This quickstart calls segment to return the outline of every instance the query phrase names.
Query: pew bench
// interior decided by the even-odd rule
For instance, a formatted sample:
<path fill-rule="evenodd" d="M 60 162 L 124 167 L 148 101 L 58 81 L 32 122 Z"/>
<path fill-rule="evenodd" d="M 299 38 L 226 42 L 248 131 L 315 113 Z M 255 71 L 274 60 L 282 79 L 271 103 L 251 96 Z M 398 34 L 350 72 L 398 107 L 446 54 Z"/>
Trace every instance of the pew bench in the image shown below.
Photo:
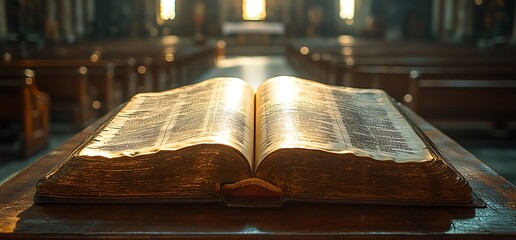
<path fill-rule="evenodd" d="M 113 66 L 108 66 L 104 63 L 92 63 L 88 61 L 51 59 L 49 60 L 37 59 L 39 60 L 13 60 L 8 63 L 3 63 L 0 67 L 2 70 L 2 74 L 8 70 L 24 69 L 30 66 L 38 77 L 38 88 L 48 93 L 51 98 L 51 121 L 60 122 L 77 129 L 83 128 L 103 113 L 110 111 L 120 103 L 116 98 L 120 91 L 116 89 L 116 85 L 113 79 Z"/>
<path fill-rule="evenodd" d="M 427 120 L 433 122 L 445 121 L 468 122 L 487 122 L 496 130 L 508 130 L 510 122 L 516 122 L 516 72 L 511 74 L 506 73 L 495 70 L 483 69 L 468 72 L 454 73 L 449 72 L 437 73 L 425 73 L 418 71 L 411 72 L 410 90 L 409 92 L 411 100 L 407 105 Z"/>
<path fill-rule="evenodd" d="M 119 75 L 120 71 L 115 70 L 115 80 L 121 78 L 124 86 L 124 101 L 136 93 L 148 91 L 161 91 L 191 83 L 214 64 L 216 55 L 216 49 L 214 44 L 198 45 L 186 38 L 180 38 L 172 36 L 154 39 L 119 41 L 98 41 L 86 42 L 74 45 L 59 45 L 44 49 L 23 48 L 11 49 L 9 60 L 38 59 L 52 59 L 99 62 L 123 61 L 132 66 L 134 72 L 123 76 Z"/>
<path fill-rule="evenodd" d="M 472 46 L 457 45 L 423 42 L 408 42 L 349 38 L 345 41 L 316 41 L 292 40 L 287 46 L 287 58 L 292 67 L 297 70 L 308 78 L 331 84 L 342 84 L 342 76 L 346 73 L 350 65 L 409 66 L 424 66 L 460 65 L 462 60 L 469 65 L 515 65 L 516 61 L 513 57 L 516 53 L 516 49 L 512 48 L 502 49 L 482 49 Z"/>
<path fill-rule="evenodd" d="M 97 114 L 93 103 L 97 97 L 96 92 L 88 82 L 87 75 L 87 68 L 83 67 L 75 67 L 65 68 L 61 67 L 49 68 L 33 67 L 38 77 L 38 88 L 48 93 L 51 97 L 51 118 L 52 122 L 71 123 L 73 127 L 79 129 L 85 127 L 95 119 Z"/>
<path fill-rule="evenodd" d="M 12 76 L 8 76 L 4 75 L 0 76 L 0 102 L 4 104 L 0 113 L 0 151 L 3 154 L 12 154 L 18 157 L 27 157 L 45 148 L 49 145 L 49 108 L 50 100 L 47 94 L 38 90 L 35 83 L 34 72 L 30 70 L 26 69 L 17 72 L 11 71 Z"/>
<path fill-rule="evenodd" d="M 409 88 L 409 73 L 413 70 L 420 70 L 434 72 L 439 72 L 443 71 L 459 73 L 462 71 L 471 72 L 471 69 L 479 69 L 486 68 L 499 70 L 505 73 L 515 73 L 512 69 L 516 69 L 516 59 L 500 58 L 492 58 L 482 59 L 461 57 L 451 58 L 429 57 L 375 57 L 353 58 L 352 57 L 340 59 L 332 64 L 332 74 L 334 77 L 329 79 L 335 79 L 337 85 L 353 87 L 372 88 L 380 88 L 385 90 L 398 101 L 402 101 Z"/>

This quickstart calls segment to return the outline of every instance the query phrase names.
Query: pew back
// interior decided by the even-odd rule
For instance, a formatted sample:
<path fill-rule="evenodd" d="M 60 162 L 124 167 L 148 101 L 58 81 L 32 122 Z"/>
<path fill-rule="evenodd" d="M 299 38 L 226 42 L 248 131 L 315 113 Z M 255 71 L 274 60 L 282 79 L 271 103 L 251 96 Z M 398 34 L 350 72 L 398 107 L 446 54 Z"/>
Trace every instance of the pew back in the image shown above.
<path fill-rule="evenodd" d="M 0 152 L 8 154 L 15 154 L 21 157 L 26 157 L 47 147 L 49 143 L 49 96 L 45 93 L 38 90 L 35 85 L 34 71 L 26 69 L 21 71 L 8 70 L 4 72 L 6 76 L 0 76 L 0 102 L 3 103 L 3 108 L 0 112 Z"/>

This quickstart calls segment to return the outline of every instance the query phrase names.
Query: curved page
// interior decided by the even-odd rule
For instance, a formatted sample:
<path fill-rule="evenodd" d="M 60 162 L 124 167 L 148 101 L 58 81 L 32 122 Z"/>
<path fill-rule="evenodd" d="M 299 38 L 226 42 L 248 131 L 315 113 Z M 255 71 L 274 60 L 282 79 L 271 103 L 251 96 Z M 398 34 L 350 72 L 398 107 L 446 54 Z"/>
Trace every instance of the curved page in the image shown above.
<path fill-rule="evenodd" d="M 209 80 L 193 85 L 157 93 L 144 93 L 134 96 L 122 110 L 112 120 L 78 155 L 83 156 L 102 156 L 108 158 L 114 158 L 122 156 L 135 156 L 155 153 L 162 150 L 176 150 L 188 146 L 203 144 L 223 144 L 231 146 L 242 153 L 252 166 L 254 130 L 254 93 L 252 87 L 242 80 L 233 78 L 219 78 Z"/>
<path fill-rule="evenodd" d="M 384 91 L 375 89 L 362 89 L 331 86 L 292 77 L 277 77 L 268 80 L 257 90 L 256 111 L 256 156 L 255 169 L 268 154 L 276 150 L 284 148 L 297 148 L 321 150 L 338 154 L 349 153 L 359 156 L 370 157 L 377 160 L 392 160 L 396 162 L 414 162 L 431 160 L 432 157 L 426 146 L 409 124 L 392 103 L 389 97 Z"/>

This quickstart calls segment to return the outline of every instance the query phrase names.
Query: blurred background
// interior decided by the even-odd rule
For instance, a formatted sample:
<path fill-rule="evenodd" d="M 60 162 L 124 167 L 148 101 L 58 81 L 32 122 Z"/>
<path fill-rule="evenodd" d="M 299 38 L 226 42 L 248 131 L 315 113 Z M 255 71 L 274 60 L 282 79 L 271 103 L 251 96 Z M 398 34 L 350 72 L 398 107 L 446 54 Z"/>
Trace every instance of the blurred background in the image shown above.
<path fill-rule="evenodd" d="M 0 40 L 11 42 L 24 42 L 32 44 L 48 44 L 54 42 L 63 42 L 72 43 L 97 39 L 144 38 L 172 35 L 188 37 L 201 36 L 212 38 L 223 38 L 235 31 L 231 24 L 252 21 L 278 24 L 279 30 L 268 29 L 284 37 L 333 37 L 341 35 L 348 35 L 395 40 L 403 39 L 463 43 L 471 43 L 485 45 L 508 44 L 514 37 L 514 22 L 515 2 L 507 0 L 422 0 L 418 1 L 400 0 L 296 0 L 271 1 L 261 0 L 164 0 L 160 1 L 124 0 L 101 1 L 97 0 L 1 0 L 0 5 Z"/>

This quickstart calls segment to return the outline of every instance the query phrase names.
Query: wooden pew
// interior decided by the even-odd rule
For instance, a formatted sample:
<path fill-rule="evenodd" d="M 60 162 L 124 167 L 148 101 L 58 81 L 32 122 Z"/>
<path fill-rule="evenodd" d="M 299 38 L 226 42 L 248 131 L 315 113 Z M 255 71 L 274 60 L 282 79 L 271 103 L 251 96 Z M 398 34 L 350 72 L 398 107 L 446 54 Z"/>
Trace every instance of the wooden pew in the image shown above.
<path fill-rule="evenodd" d="M 114 91 L 116 91 L 115 100 L 108 100 L 118 104 L 129 99 L 137 92 L 138 75 L 136 61 L 135 59 L 127 56 L 115 59 L 101 59 L 101 52 L 97 50 L 86 49 L 79 47 L 58 47 L 41 50 L 34 50 L 22 55 L 18 52 L 13 52 L 9 53 L 10 57 L 8 61 L 4 60 L 3 65 L 5 66 L 27 64 L 27 67 L 31 67 L 30 64 L 42 64 L 45 66 L 56 66 L 56 64 L 63 64 L 63 66 L 68 67 L 72 65 L 77 67 L 84 66 L 90 68 L 108 68 L 110 72 L 114 71 L 113 80 Z M 101 80 L 106 77 L 97 75 Z M 109 96 L 103 96 L 104 98 L 109 99 Z M 50 64 L 43 64 L 48 61 Z M 107 88 L 105 85 L 100 88 Z M 112 110 L 107 108 L 107 111 Z M 95 78 L 93 76 L 89 78 Z M 106 84 L 110 84 L 108 81 Z"/>
<path fill-rule="evenodd" d="M 397 58 L 392 58 L 390 63 L 381 65 L 382 61 L 374 62 L 362 61 L 343 64 L 338 67 L 335 75 L 338 80 L 337 84 L 345 86 L 368 88 L 380 88 L 385 90 L 398 101 L 402 101 L 404 94 L 408 93 L 409 83 L 409 73 L 413 70 L 417 70 L 433 72 L 438 72 L 444 69 L 454 69 L 458 71 L 464 70 L 467 71 L 472 68 L 481 68 L 486 67 L 500 69 L 505 72 L 515 72 L 511 69 L 515 69 L 516 63 L 511 63 L 505 62 L 501 59 L 493 62 L 487 61 L 483 62 L 476 59 L 459 58 L 449 59 L 451 61 L 441 61 L 438 59 L 426 59 L 429 61 L 410 61 L 410 57 L 405 61 L 397 61 Z"/>
<path fill-rule="evenodd" d="M 131 77 L 136 79 L 136 89 L 133 93 L 148 91 L 160 91 L 191 83 L 194 79 L 198 77 L 213 65 L 216 57 L 216 52 L 215 45 L 196 45 L 186 42 L 181 42 L 178 46 L 175 42 L 144 40 L 136 40 L 132 41 L 114 41 L 94 42 L 76 45 L 56 47 L 52 49 L 33 51 L 20 58 L 39 59 L 46 59 L 49 55 L 61 59 L 90 59 L 90 61 L 126 61 L 135 68 L 136 75 Z M 16 54 L 12 54 L 14 59 L 16 59 Z"/>
<path fill-rule="evenodd" d="M 10 52 L 10 61 L 29 60 L 35 60 L 40 62 L 45 61 L 52 61 L 57 60 L 62 62 L 69 61 L 89 67 L 103 65 L 114 69 L 115 73 L 114 77 L 117 87 L 122 87 L 122 100 L 127 100 L 139 91 L 138 91 L 144 83 L 138 83 L 145 80 L 149 73 L 143 65 L 143 59 L 136 59 L 126 52 L 119 54 L 115 57 L 105 57 L 101 46 L 63 45 L 58 45 L 50 48 L 38 49 L 21 50 Z M 140 68 L 140 74 L 138 71 Z"/>
<path fill-rule="evenodd" d="M 493 48 L 479 47 L 475 45 L 466 43 L 454 44 L 456 43 L 449 43 L 421 41 L 395 41 L 376 39 L 369 39 L 350 37 L 345 41 L 341 41 L 331 38 L 319 40 L 309 39 L 293 39 L 288 42 L 287 48 L 291 48 L 297 51 L 303 47 L 307 47 L 310 53 L 320 53 L 318 54 L 329 53 L 338 56 L 470 56 L 474 54 L 479 57 L 484 57 L 506 55 L 514 54 L 516 51 L 515 47 L 507 47 Z"/>
<path fill-rule="evenodd" d="M 187 43 L 176 44 L 176 42 L 139 40 L 137 41 L 117 41 L 97 42 L 74 45 L 56 46 L 50 49 L 22 51 L 10 53 L 8 58 L 0 66 L 11 67 L 17 65 L 21 67 L 31 67 L 38 71 L 42 68 L 55 68 L 59 65 L 65 68 L 82 66 L 87 68 L 86 76 L 88 88 L 87 93 L 76 94 L 79 96 L 90 95 L 91 106 L 95 109 L 93 115 L 98 116 L 109 111 L 121 102 L 127 100 L 137 93 L 147 91 L 160 91 L 191 83 L 214 64 L 215 56 L 215 46 L 208 45 L 198 46 Z M 102 67 L 110 69 L 107 73 Z M 83 121 L 73 121 L 77 123 Z"/>
<path fill-rule="evenodd" d="M 118 55 L 130 56 L 136 59 L 137 63 L 141 65 L 146 62 L 152 62 L 153 67 L 164 69 L 168 78 L 168 82 L 173 79 L 172 85 L 178 86 L 190 83 L 213 65 L 216 57 L 216 48 L 215 44 L 209 44 L 199 45 L 187 38 L 180 38 L 173 36 L 169 36 L 161 38 L 118 42 L 119 41 L 99 42 L 92 42 L 91 45 L 102 52 L 103 57 L 108 58 Z M 153 84 L 156 86 L 170 86 L 170 84 Z M 162 72 L 153 70 L 153 79 L 157 72 Z"/>
<path fill-rule="evenodd" d="M 448 45 L 423 43 L 413 43 L 397 44 L 390 42 L 367 41 L 363 43 L 352 41 L 343 45 L 337 44 L 322 44 L 318 42 L 314 45 L 309 42 L 288 45 L 287 55 L 294 68 L 302 70 L 309 77 L 320 81 L 354 87 L 373 88 L 380 88 L 385 90 L 398 101 L 407 103 L 415 109 L 419 114 L 432 121 L 484 121 L 491 122 L 498 129 L 506 128 L 509 122 L 514 121 L 514 114 L 511 110 L 516 108 L 513 103 L 515 98 L 513 85 L 516 80 L 516 61 L 514 48 L 494 49 L 480 49 L 470 46 L 461 46 L 457 47 Z M 425 76 L 425 80 L 417 81 L 411 80 L 411 74 L 421 76 Z M 483 99 L 482 91 L 488 99 L 484 103 L 475 100 Z M 466 100 L 473 97 L 475 101 Z M 512 102 L 505 104 L 499 103 Z"/>
<path fill-rule="evenodd" d="M 93 88 L 89 91 L 94 91 L 92 95 L 98 97 L 92 101 L 92 108 L 98 110 L 97 118 L 105 114 L 114 109 L 123 102 L 124 97 L 122 87 L 122 81 L 117 81 L 116 77 L 116 70 L 115 72 L 116 64 L 108 63 L 105 67 L 101 66 L 92 66 L 86 67 L 86 76 L 88 83 Z M 130 72 L 130 69 L 122 69 L 119 71 L 125 73 Z"/>
<path fill-rule="evenodd" d="M 40 91 L 36 88 L 34 72 L 28 69 L 18 71 L 12 70 L 3 72 L 2 76 L 0 76 L 0 101 L 3 105 L 0 115 L 0 129 L 1 133 L 0 138 L 0 149 L 3 154 L 10 154 L 14 153 L 20 157 L 27 157 L 45 148 L 49 145 L 49 106 L 50 102 L 49 97 L 46 93 Z"/>
<path fill-rule="evenodd" d="M 14 60 L 0 65 L 0 69 L 23 69 L 30 66 L 35 71 L 38 76 L 38 88 L 48 93 L 51 97 L 51 119 L 58 122 L 71 123 L 74 128 L 82 128 L 102 114 L 111 110 L 120 103 L 116 96 L 121 96 L 120 90 L 116 89 L 116 85 L 113 78 L 115 75 L 113 72 L 115 67 L 106 63 L 102 62 L 93 63 L 89 61 L 49 59 L 47 60 L 40 59 L 36 60 Z"/>
<path fill-rule="evenodd" d="M 486 122 L 491 123 L 495 129 L 504 130 L 508 128 L 510 122 L 516 121 L 516 70 L 484 67 L 477 67 L 477 68 L 453 70 L 454 69 L 444 69 L 439 72 L 423 72 L 415 70 L 411 72 L 410 91 L 409 90 L 410 101 L 406 103 L 410 108 L 416 111 L 427 120 L 435 122 L 437 121 Z"/>
<path fill-rule="evenodd" d="M 111 43 L 102 47 L 101 55 L 102 59 L 115 59 L 124 56 L 131 56 L 138 67 L 138 73 L 149 73 L 151 77 L 144 80 L 139 80 L 141 86 L 147 91 L 160 91 L 184 85 L 189 84 L 212 66 L 213 66 L 216 56 L 216 51 L 215 46 L 208 45 L 202 46 L 170 46 L 166 45 L 150 46 L 145 43 L 135 43 L 138 47 L 136 48 L 132 45 L 115 46 Z"/>
<path fill-rule="evenodd" d="M 97 97 L 96 92 L 88 82 L 87 75 L 88 69 L 82 66 L 78 67 L 65 67 L 45 68 L 33 66 L 39 79 L 38 83 L 38 87 L 44 91 L 48 92 L 51 97 L 51 120 L 55 122 L 72 123 L 73 127 L 79 129 L 84 127 L 91 123 L 97 117 L 96 109 L 93 108 L 93 103 Z"/>
<path fill-rule="evenodd" d="M 289 61 L 294 68 L 312 79 L 324 82 L 336 84 L 340 83 L 342 75 L 346 72 L 346 66 L 357 64 L 366 64 L 364 61 L 369 65 L 415 65 L 419 66 L 426 65 L 439 65 L 450 64 L 447 62 L 458 62 L 454 59 L 467 59 L 469 62 L 476 61 L 481 65 L 487 61 L 493 61 L 497 64 L 503 64 L 508 60 L 514 63 L 515 48 L 491 49 L 482 49 L 469 45 L 457 45 L 422 42 L 411 42 L 387 41 L 360 39 L 351 38 L 352 41 L 342 43 L 327 41 L 316 41 L 312 43 L 309 41 L 292 41 L 287 47 L 287 54 Z M 401 58 L 405 63 L 399 63 Z M 396 59 L 398 63 L 393 62 L 391 61 Z"/>
<path fill-rule="evenodd" d="M 60 48 L 58 52 L 62 55 L 73 55 L 78 56 L 77 51 L 83 51 L 87 49 L 89 53 L 95 51 L 99 53 L 99 59 L 106 60 L 126 58 L 131 58 L 140 72 L 150 74 L 152 78 L 139 76 L 139 88 L 155 91 L 160 91 L 179 86 L 189 84 L 207 70 L 214 64 L 216 57 L 216 48 L 215 44 L 208 44 L 200 45 L 196 44 L 188 38 L 180 38 L 173 36 L 162 37 L 162 38 L 122 41 L 94 41 L 71 47 Z M 148 82 L 151 78 L 152 82 Z"/>
<path fill-rule="evenodd" d="M 500 66 L 495 65 L 491 66 L 359 66 L 354 69 L 349 85 L 354 87 L 373 88 L 382 88 L 398 101 L 406 104 L 423 117 L 431 122 L 488 122 L 497 129 L 507 129 L 508 124 L 516 120 L 516 100 L 516 68 L 511 66 Z"/>
<path fill-rule="evenodd" d="M 413 70 L 441 71 L 438 69 L 445 68 L 456 69 L 458 72 L 461 69 L 489 67 L 509 69 L 516 69 L 516 58 L 486 58 L 452 57 L 445 58 L 437 57 L 373 57 L 353 58 L 349 57 L 333 65 L 336 82 L 339 85 L 354 87 L 373 88 L 380 88 L 385 90 L 398 101 L 402 101 L 404 94 L 408 93 L 409 83 L 408 74 Z"/>

